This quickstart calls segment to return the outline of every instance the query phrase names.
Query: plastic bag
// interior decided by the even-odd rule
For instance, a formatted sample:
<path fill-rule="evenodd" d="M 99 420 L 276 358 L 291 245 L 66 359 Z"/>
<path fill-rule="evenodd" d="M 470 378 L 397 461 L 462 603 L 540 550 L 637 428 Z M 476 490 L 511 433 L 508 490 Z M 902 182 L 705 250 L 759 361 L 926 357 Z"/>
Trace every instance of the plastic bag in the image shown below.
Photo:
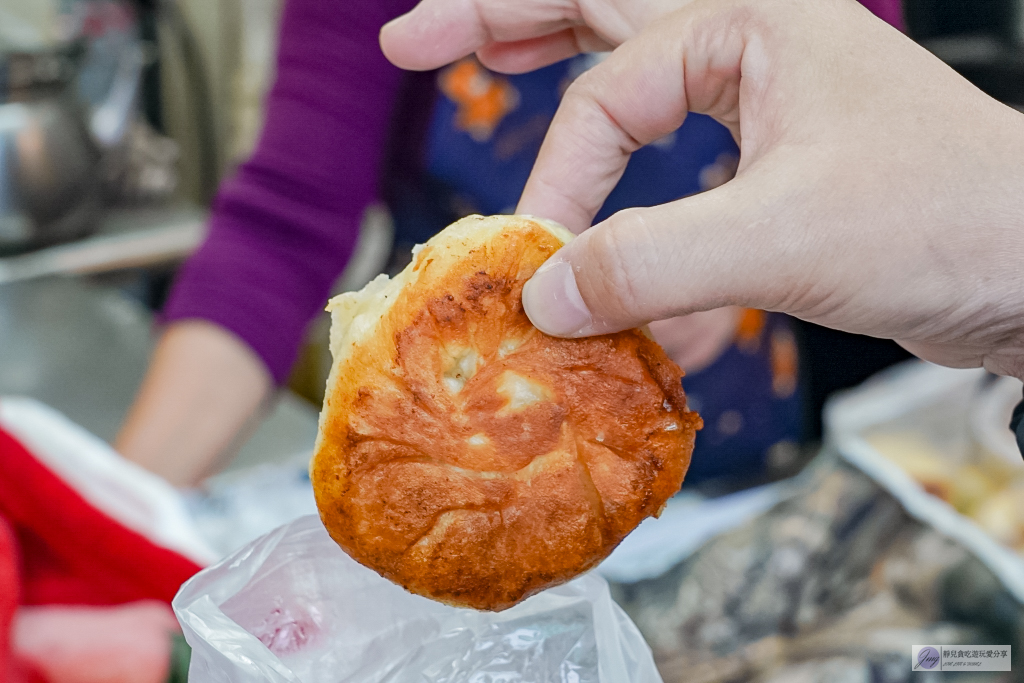
<path fill-rule="evenodd" d="M 352 560 L 330 538 L 316 516 L 306 516 L 277 529 L 193 577 L 182 588 L 172 604 L 193 651 L 189 675 L 191 683 L 262 681 L 298 683 L 518 683 L 661 682 L 649 648 L 632 622 L 611 599 L 606 581 L 593 573 L 537 595 L 504 612 L 492 613 L 449 607 L 409 593 Z"/>

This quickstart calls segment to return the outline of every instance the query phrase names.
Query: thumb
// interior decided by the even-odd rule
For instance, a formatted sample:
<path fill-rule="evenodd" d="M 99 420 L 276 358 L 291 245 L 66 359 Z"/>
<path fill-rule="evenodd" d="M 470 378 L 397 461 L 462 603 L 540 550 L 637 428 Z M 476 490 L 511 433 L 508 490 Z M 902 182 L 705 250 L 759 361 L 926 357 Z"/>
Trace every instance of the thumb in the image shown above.
<path fill-rule="evenodd" d="M 778 241 L 769 239 L 769 214 L 761 204 L 740 201 L 745 183 L 738 178 L 714 190 L 658 207 L 624 210 L 588 230 L 551 257 L 524 286 L 522 303 L 529 318 L 541 331 L 554 336 L 577 337 L 609 333 L 676 316 L 734 304 L 774 310 L 785 295 L 779 273 L 784 255 Z"/>

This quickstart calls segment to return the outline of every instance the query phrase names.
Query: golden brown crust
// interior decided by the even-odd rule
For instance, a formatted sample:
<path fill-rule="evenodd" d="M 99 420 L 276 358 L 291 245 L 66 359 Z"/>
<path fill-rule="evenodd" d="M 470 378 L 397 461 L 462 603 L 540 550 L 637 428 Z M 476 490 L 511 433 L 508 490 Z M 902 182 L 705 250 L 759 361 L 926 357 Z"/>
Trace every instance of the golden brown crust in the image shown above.
<path fill-rule="evenodd" d="M 340 358 L 329 385 L 311 474 L 320 515 L 331 536 L 353 558 L 413 592 L 455 605 L 495 610 L 507 608 L 530 594 L 567 580 L 599 563 L 643 518 L 657 514 L 682 483 L 700 418 L 687 410 L 679 370 L 658 345 L 637 330 L 578 340 L 550 338 L 532 327 L 521 307 L 522 285 L 563 242 L 556 233 L 527 218 L 486 219 L 493 230 L 476 238 L 463 227 L 458 240 L 435 237 L 416 257 L 406 280 L 365 334 L 350 339 L 341 331 L 335 353 Z"/>

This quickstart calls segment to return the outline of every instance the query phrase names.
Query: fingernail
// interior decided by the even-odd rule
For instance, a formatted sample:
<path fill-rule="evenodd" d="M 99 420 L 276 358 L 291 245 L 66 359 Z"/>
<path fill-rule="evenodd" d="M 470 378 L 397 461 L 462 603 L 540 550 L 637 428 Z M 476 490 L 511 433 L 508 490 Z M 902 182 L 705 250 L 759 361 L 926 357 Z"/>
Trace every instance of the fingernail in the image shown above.
<path fill-rule="evenodd" d="M 581 297 L 570 262 L 558 260 L 548 260 L 525 285 L 523 291 L 523 304 L 527 315 L 536 327 L 546 334 L 564 337 L 574 336 L 592 324 L 592 315 Z"/>

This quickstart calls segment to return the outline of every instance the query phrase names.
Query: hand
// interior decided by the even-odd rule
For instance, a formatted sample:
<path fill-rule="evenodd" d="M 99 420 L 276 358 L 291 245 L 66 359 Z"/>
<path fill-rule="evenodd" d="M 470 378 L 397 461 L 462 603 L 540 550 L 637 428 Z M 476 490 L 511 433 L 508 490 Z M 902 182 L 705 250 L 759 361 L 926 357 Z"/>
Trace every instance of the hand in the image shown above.
<path fill-rule="evenodd" d="M 583 52 L 608 51 L 633 36 L 649 23 L 686 4 L 689 0 L 423 0 L 410 12 L 383 26 L 380 41 L 385 55 L 396 65 L 409 70 L 425 70 L 438 68 L 475 52 L 482 63 L 492 70 L 507 73 L 520 73 L 540 68 Z"/>
<path fill-rule="evenodd" d="M 599 334 L 673 316 L 734 304 L 784 312 L 834 328 L 895 339 L 923 358 L 953 366 L 984 366 L 995 373 L 1024 375 L 1024 117 L 982 94 L 938 60 L 854 3 L 842 0 L 700 0 L 664 18 L 622 45 L 604 62 L 584 74 L 567 90 L 521 200 L 518 211 L 554 219 L 579 232 L 586 228 L 620 176 L 632 152 L 679 127 L 689 110 L 711 115 L 730 128 L 741 146 L 741 162 L 735 179 L 711 191 L 662 206 L 624 211 L 587 231 L 551 259 L 526 286 L 523 303 L 537 327 L 562 337 Z"/>
<path fill-rule="evenodd" d="M 12 630 L 12 643 L 15 653 L 44 675 L 49 683 L 163 683 L 167 677 L 171 648 L 171 634 L 180 631 L 169 605 L 150 600 L 108 607 L 62 606 L 23 607 L 19 609 Z"/>
<path fill-rule="evenodd" d="M 688 374 L 697 372 L 712 364 L 728 348 L 735 338 L 742 310 L 734 307 L 727 307 L 651 322 L 649 328 L 654 338 L 672 360 Z"/>

